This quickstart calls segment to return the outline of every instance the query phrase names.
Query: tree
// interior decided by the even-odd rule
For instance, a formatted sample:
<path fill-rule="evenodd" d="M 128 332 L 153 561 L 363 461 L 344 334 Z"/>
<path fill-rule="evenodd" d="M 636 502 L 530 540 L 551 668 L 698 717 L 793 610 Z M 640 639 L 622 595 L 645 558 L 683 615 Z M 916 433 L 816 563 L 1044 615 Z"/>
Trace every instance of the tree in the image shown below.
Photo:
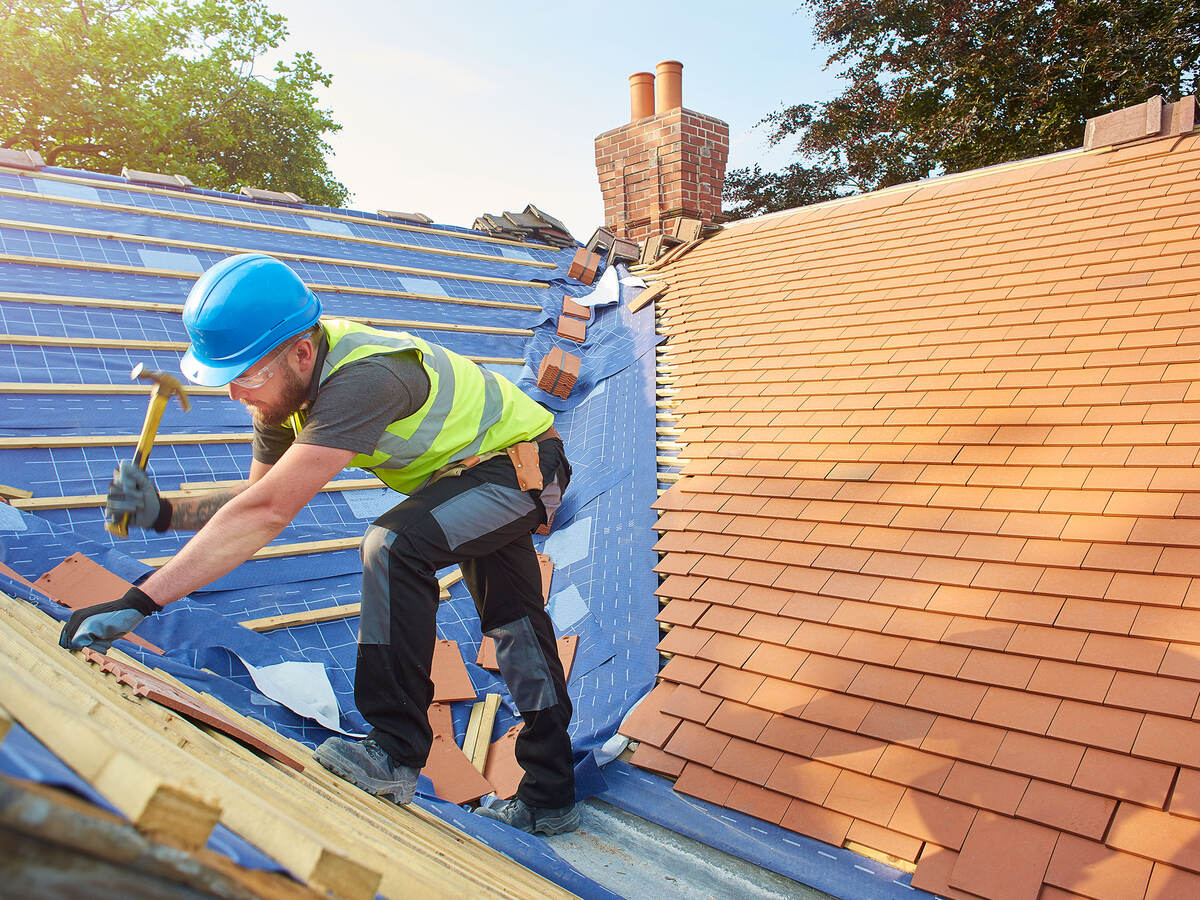
<path fill-rule="evenodd" d="M 744 215 L 789 208 L 796 198 L 810 195 L 823 199 L 1082 146 L 1085 119 L 1160 95 L 1171 102 L 1196 91 L 1200 71 L 1200 4 L 1189 0 L 803 0 L 815 15 L 817 39 L 831 47 L 826 67 L 839 67 L 848 86 L 833 100 L 790 105 L 765 117 L 772 146 L 793 138 L 797 152 L 810 164 L 763 176 L 756 168 L 730 171 L 726 195 L 741 205 L 732 212 Z"/>
<path fill-rule="evenodd" d="M 260 0 L 3 0 L 0 11 L 0 146 L 37 150 L 49 164 L 119 173 L 121 166 L 187 176 L 200 186 L 236 191 L 245 186 L 294 191 L 310 202 L 341 206 L 349 197 L 347 189 L 333 177 L 325 158 L 330 148 L 323 135 L 341 129 L 328 111 L 319 108 L 313 90 L 332 81 L 308 52 L 276 65 L 271 78 L 254 74 L 254 62 L 288 35 L 284 17 L 271 13 Z"/>

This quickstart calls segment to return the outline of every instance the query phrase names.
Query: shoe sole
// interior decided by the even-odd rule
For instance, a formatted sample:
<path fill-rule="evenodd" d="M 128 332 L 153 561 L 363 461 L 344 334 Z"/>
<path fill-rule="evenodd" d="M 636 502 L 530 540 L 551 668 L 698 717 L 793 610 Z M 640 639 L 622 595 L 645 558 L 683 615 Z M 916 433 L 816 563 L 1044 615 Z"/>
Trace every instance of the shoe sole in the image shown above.
<path fill-rule="evenodd" d="M 577 829 L 580 823 L 580 817 L 578 811 L 573 809 L 571 812 L 557 817 L 536 819 L 531 833 L 539 833 L 547 835 L 553 835 L 572 832 Z"/>
<path fill-rule="evenodd" d="M 318 763 L 342 779 L 372 795 L 381 797 L 399 805 L 408 805 L 413 800 L 413 792 L 406 795 L 397 789 L 397 783 L 381 781 L 364 776 L 358 773 L 354 773 L 337 758 L 322 756 L 314 752 L 314 757 Z"/>
<path fill-rule="evenodd" d="M 578 811 L 574 809 L 570 812 L 557 817 L 537 819 L 529 829 L 520 828 L 496 816 L 490 815 L 486 808 L 480 808 L 475 812 L 486 818 L 506 824 L 526 833 L 535 834 L 554 835 L 571 832 L 577 829 L 580 824 L 580 817 Z"/>

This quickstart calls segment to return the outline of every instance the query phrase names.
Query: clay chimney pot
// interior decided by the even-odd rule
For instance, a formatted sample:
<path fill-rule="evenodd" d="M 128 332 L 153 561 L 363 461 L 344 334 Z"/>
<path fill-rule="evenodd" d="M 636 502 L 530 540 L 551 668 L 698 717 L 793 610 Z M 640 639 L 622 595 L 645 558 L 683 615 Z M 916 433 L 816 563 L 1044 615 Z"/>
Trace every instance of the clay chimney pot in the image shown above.
<path fill-rule="evenodd" d="M 657 111 L 659 114 L 680 108 L 682 104 L 682 96 L 681 75 L 683 66 L 681 62 L 670 60 L 657 63 L 656 100 Z"/>
<path fill-rule="evenodd" d="M 654 94 L 655 78 L 654 74 L 649 72 L 638 72 L 629 76 L 631 104 L 631 123 L 655 115 L 655 98 Z"/>

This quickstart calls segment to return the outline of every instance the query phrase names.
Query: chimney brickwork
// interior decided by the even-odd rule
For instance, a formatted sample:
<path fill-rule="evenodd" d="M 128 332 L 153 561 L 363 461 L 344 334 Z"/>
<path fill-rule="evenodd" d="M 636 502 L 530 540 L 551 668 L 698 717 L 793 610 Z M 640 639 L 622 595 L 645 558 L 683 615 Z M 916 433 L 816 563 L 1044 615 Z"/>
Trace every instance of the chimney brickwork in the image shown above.
<path fill-rule="evenodd" d="M 681 64 L 671 61 L 658 64 L 658 104 L 674 104 L 673 108 L 655 110 L 648 102 L 649 73 L 637 73 L 630 78 L 632 114 L 650 113 L 595 138 L 596 165 L 605 209 L 605 225 L 619 237 L 640 242 L 653 235 L 663 233 L 668 222 L 677 217 L 697 218 L 708 224 L 716 220 L 721 212 L 721 197 L 729 144 L 729 131 L 727 122 L 681 107 Z"/>

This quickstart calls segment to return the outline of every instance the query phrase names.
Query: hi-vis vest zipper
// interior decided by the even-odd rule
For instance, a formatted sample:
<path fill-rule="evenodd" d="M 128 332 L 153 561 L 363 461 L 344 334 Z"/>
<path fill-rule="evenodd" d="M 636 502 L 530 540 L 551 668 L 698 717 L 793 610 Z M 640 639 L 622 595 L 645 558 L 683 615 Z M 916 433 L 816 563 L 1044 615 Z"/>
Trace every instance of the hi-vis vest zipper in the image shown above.
<path fill-rule="evenodd" d="M 404 332 L 388 332 L 345 320 L 323 319 L 321 323 L 330 345 L 320 375 L 321 384 L 343 366 L 373 355 L 415 353 L 431 382 L 428 400 L 415 414 L 389 424 L 372 454 L 356 454 L 347 465 L 369 470 L 385 484 L 402 493 L 410 494 L 424 483 L 431 474 L 445 465 L 535 438 L 553 424 L 553 415 L 501 376 L 484 369 L 464 357 Z M 288 422 L 297 434 L 303 425 L 303 414 L 297 413 Z"/>

